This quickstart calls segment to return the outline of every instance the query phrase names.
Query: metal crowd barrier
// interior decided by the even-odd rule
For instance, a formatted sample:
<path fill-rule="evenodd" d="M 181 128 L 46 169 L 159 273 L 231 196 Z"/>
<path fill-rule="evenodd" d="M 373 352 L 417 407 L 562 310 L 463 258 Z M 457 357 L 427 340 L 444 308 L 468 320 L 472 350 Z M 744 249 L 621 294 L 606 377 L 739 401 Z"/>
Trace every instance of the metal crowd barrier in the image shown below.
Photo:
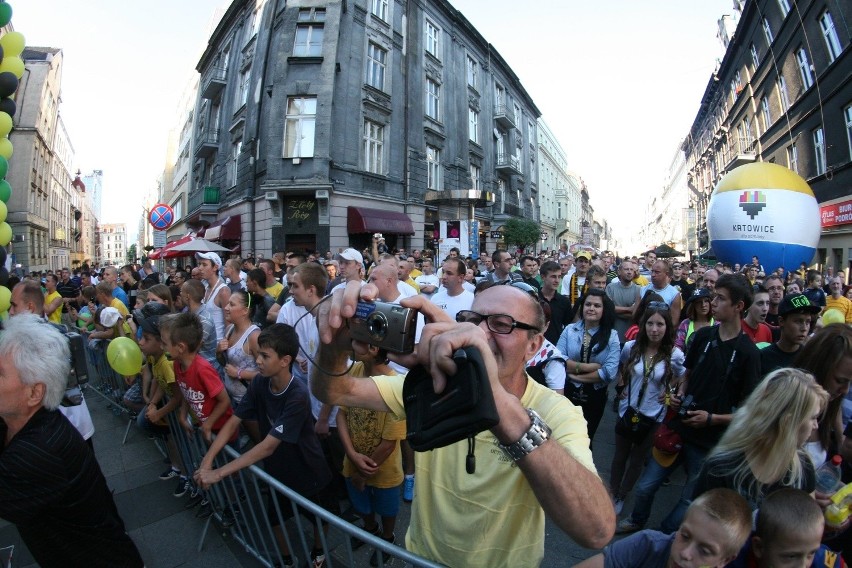
<path fill-rule="evenodd" d="M 85 393 L 93 392 L 106 401 L 115 416 L 125 415 L 128 421 L 123 438 L 122 444 L 126 443 L 131 428 L 135 420 L 135 414 L 123 402 L 124 395 L 129 387 L 125 382 L 124 377 L 115 372 L 107 362 L 106 351 L 110 340 L 99 340 L 94 344 L 86 338 L 86 350 L 89 369 L 89 381 Z"/>
<path fill-rule="evenodd" d="M 320 527 L 320 545 L 326 557 L 327 568 L 367 566 L 374 550 L 385 552 L 391 557 L 386 562 L 381 554 L 377 554 L 378 566 L 409 566 L 419 568 L 437 568 L 441 566 L 370 534 L 303 497 L 274 478 L 257 465 L 252 465 L 202 492 L 212 505 L 213 514 L 207 518 L 196 551 L 201 551 L 212 521 L 226 534 L 242 545 L 245 551 L 266 567 L 283 566 L 284 560 L 270 518 L 276 519 L 276 525 L 285 528 L 283 536 L 298 566 L 310 561 L 314 526 L 302 516 L 307 511 L 329 526 L 328 534 Z M 129 422 L 123 441 L 134 422 L 133 413 L 121 402 L 128 387 L 123 378 L 112 370 L 106 359 L 107 341 L 95 347 L 87 346 L 90 370 L 87 392 L 94 392 L 107 401 L 116 416 L 127 415 Z M 199 431 L 193 428 L 190 434 L 179 423 L 178 412 L 168 415 L 170 431 L 181 458 L 183 472 L 190 477 L 198 469 L 208 446 Z M 216 468 L 239 457 L 241 453 L 227 445 L 214 462 Z M 274 494 L 290 507 L 291 518 L 287 520 L 278 499 L 269 499 Z M 404 531 L 400 530 L 396 537 L 401 541 Z M 273 506 L 270 513 L 270 500 Z"/>

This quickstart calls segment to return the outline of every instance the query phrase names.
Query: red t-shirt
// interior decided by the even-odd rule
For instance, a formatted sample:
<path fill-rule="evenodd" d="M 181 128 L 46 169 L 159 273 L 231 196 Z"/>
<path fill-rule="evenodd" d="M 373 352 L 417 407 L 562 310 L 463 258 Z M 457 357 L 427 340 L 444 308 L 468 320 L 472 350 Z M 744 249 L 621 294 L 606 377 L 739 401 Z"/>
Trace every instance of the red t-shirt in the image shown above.
<path fill-rule="evenodd" d="M 224 388 L 224 384 L 216 370 L 203 358 L 196 355 L 188 368 L 184 370 L 179 362 L 175 361 L 174 368 L 175 379 L 194 416 L 202 423 L 206 421 L 216 405 L 216 397 Z M 230 405 L 213 426 L 212 431 L 217 433 L 234 413 Z"/>
<path fill-rule="evenodd" d="M 755 344 L 764 342 L 769 343 L 773 342 L 772 330 L 767 324 L 760 322 L 757 328 L 751 328 L 743 318 L 742 323 L 742 329 L 745 334 L 748 335 Z"/>

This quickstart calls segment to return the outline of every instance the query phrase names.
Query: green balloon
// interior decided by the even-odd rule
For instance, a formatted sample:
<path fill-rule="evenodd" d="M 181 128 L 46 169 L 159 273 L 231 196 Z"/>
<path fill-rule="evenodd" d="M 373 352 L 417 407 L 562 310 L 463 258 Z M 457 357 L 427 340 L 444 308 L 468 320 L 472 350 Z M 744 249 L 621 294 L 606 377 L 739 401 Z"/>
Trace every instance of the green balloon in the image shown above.
<path fill-rule="evenodd" d="M 0 157 L 0 178 L 5 179 L 6 175 L 8 172 L 8 162 L 6 158 L 1 156 Z"/>
<path fill-rule="evenodd" d="M 3 203 L 8 203 L 12 193 L 12 189 L 9 183 L 5 179 L 0 181 L 0 201 L 5 202 Z"/>
<path fill-rule="evenodd" d="M 6 2 L 0 2 L 0 27 L 5 26 L 11 21 L 13 11 L 11 5 Z"/>

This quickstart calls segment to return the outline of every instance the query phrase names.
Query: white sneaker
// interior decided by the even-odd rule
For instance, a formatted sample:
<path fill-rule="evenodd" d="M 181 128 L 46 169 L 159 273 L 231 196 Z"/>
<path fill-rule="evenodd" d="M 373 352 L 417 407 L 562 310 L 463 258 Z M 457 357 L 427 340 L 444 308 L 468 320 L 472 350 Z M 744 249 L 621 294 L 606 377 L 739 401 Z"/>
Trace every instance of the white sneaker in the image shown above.
<path fill-rule="evenodd" d="M 617 516 L 621 514 L 624 506 L 624 499 L 616 498 L 613 502 L 615 513 Z"/>

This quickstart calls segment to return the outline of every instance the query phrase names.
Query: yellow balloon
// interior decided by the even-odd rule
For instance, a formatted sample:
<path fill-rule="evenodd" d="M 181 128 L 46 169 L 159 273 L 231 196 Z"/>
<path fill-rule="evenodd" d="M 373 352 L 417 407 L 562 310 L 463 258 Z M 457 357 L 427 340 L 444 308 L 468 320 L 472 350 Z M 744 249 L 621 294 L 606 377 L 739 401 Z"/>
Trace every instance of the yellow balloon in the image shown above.
<path fill-rule="evenodd" d="M 825 311 L 822 316 L 822 322 L 826 325 L 834 323 L 845 323 L 845 317 L 843 313 L 836 309 L 832 308 Z"/>
<path fill-rule="evenodd" d="M 6 222 L 0 222 L 0 246 L 4 246 L 8 245 L 12 238 L 13 232 L 11 226 Z"/>
<path fill-rule="evenodd" d="M 8 136 L 13 126 L 13 121 L 9 114 L 4 112 L 0 112 L 0 137 L 4 137 Z M 0 68 L 2 68 L 2 64 L 0 62 Z"/>
<path fill-rule="evenodd" d="M 0 44 L 4 51 L 4 57 L 15 56 L 19 56 L 25 48 L 26 41 L 24 35 L 19 32 L 10 32 L 0 37 Z"/>
<path fill-rule="evenodd" d="M 130 376 L 135 375 L 141 371 L 143 360 L 143 355 L 137 343 L 130 338 L 125 337 L 121 337 L 111 341 L 107 349 L 107 360 L 112 369 L 122 376 Z"/>
<path fill-rule="evenodd" d="M 0 201 L 0 222 L 5 222 L 8 214 L 8 209 L 6 203 L 2 201 Z"/>
<path fill-rule="evenodd" d="M 4 286 L 0 286 L 0 312 L 6 312 L 10 306 L 11 293 L 10 289 Z"/>
<path fill-rule="evenodd" d="M 13 57 L 5 56 L 0 64 L 0 72 L 12 72 L 18 79 L 22 78 L 25 68 L 24 64 L 20 57 L 12 56 Z"/>
<path fill-rule="evenodd" d="M 12 157 L 14 151 L 13 149 L 13 145 L 8 138 L 0 138 L 0 155 L 8 160 Z"/>

